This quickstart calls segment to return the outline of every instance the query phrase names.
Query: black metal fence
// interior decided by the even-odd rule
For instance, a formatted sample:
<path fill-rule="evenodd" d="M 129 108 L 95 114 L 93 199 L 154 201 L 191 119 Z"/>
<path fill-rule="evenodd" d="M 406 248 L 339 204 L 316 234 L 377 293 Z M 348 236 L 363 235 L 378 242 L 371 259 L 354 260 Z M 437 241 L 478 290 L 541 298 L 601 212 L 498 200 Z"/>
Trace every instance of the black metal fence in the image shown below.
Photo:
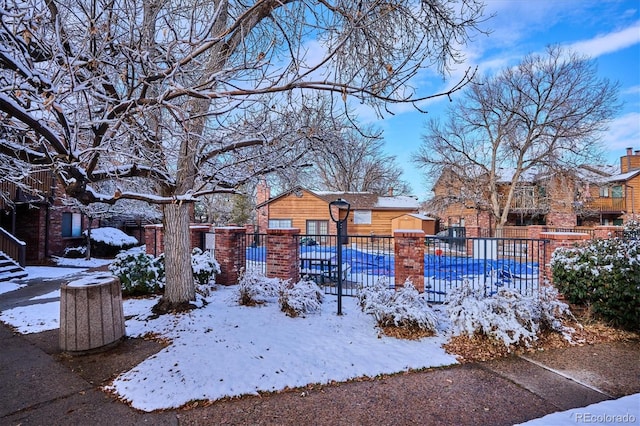
<path fill-rule="evenodd" d="M 511 288 L 528 295 L 535 294 L 540 286 L 548 241 L 522 238 L 466 238 L 456 236 L 425 236 L 424 288 L 429 301 L 436 303 L 444 302 L 450 289 L 469 284 L 490 296 L 502 288 Z M 390 236 L 352 235 L 338 249 L 337 236 L 301 234 L 297 236 L 299 248 L 296 261 L 300 264 L 301 276 L 313 280 L 323 287 L 326 294 L 337 294 L 338 275 L 342 277 L 342 295 L 355 296 L 359 287 L 372 285 L 381 280 L 391 288 L 395 286 L 394 238 Z M 266 274 L 266 234 L 247 234 L 244 240 L 246 260 L 245 268 L 258 270 Z M 337 264 L 337 249 L 342 251 L 342 264 Z"/>
<path fill-rule="evenodd" d="M 244 239 L 245 265 L 245 270 L 256 270 L 266 274 L 266 244 L 265 244 L 267 235 L 259 233 L 252 233 L 250 234 L 246 234 Z"/>
<path fill-rule="evenodd" d="M 548 241 L 522 238 L 476 238 L 452 239 L 444 237 L 427 236 L 425 240 L 425 290 L 431 302 L 444 302 L 449 291 L 453 288 L 468 285 L 480 290 L 487 296 L 495 293 L 502 288 L 508 288 L 516 290 L 523 294 L 531 295 L 536 293 L 543 278 L 542 274 Z"/>
<path fill-rule="evenodd" d="M 301 275 L 315 281 L 322 286 L 327 294 L 337 294 L 337 287 L 338 277 L 342 277 L 342 295 L 356 296 L 358 287 L 365 286 L 371 286 L 382 278 L 389 286 L 393 286 L 394 265 L 393 256 L 394 244 L 393 237 L 389 236 L 357 235 L 349 235 L 338 248 L 337 236 L 317 235 L 299 235 L 299 242 L 300 246 L 299 257 Z M 338 265 L 338 250 L 341 250 L 341 263 Z"/>

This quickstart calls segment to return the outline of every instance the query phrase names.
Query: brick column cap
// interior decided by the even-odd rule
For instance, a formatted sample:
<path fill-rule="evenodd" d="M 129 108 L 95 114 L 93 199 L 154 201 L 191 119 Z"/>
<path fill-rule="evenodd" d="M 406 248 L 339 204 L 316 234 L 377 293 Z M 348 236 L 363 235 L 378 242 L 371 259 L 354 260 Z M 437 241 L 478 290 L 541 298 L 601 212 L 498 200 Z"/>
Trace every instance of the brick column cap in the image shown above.
<path fill-rule="evenodd" d="M 190 229 L 207 229 L 207 230 L 211 229 L 211 225 L 207 224 L 193 223 L 189 225 Z"/>
<path fill-rule="evenodd" d="M 417 237 L 424 236 L 426 235 L 424 231 L 423 230 L 415 229 L 396 229 L 398 230 L 394 230 L 394 237 Z"/>
<path fill-rule="evenodd" d="M 590 239 L 590 235 L 587 233 L 560 232 L 559 232 L 543 232 L 540 234 L 541 238 L 555 240 L 583 240 Z"/>
<path fill-rule="evenodd" d="M 271 228 L 267 229 L 267 234 L 270 235 L 296 235 L 300 233 L 300 229 L 296 228 Z"/>
<path fill-rule="evenodd" d="M 240 231 L 245 231 L 244 227 L 227 226 L 225 227 L 215 227 L 214 229 L 215 233 L 227 233 L 231 234 L 232 233 L 236 233 Z"/>

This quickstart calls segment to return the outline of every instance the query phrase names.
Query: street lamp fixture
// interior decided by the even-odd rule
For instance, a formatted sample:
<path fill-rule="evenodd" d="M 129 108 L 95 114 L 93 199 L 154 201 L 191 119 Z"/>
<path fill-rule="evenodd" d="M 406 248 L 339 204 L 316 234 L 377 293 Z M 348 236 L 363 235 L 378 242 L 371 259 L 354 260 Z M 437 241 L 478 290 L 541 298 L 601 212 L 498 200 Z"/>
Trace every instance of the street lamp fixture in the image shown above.
<path fill-rule="evenodd" d="M 342 316 L 342 256 L 343 234 L 343 226 L 347 220 L 350 212 L 350 205 L 345 199 L 338 199 L 329 203 L 329 210 L 331 219 L 336 223 L 337 233 L 336 243 L 337 253 L 337 293 L 338 301 L 337 314 Z M 341 218 L 341 211 L 347 210 L 343 218 Z"/>

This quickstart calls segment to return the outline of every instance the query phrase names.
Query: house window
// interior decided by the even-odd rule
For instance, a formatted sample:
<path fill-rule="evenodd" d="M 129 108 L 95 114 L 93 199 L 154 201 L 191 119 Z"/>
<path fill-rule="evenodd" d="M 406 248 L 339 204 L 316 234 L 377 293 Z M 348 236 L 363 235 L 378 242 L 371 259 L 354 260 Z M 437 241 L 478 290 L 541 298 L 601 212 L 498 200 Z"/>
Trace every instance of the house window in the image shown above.
<path fill-rule="evenodd" d="M 600 187 L 599 190 L 599 196 L 603 198 L 608 198 L 609 196 L 609 188 L 607 187 Z"/>
<path fill-rule="evenodd" d="M 617 186 L 612 187 L 611 194 L 612 198 L 623 198 L 623 193 L 622 186 L 619 185 Z"/>
<path fill-rule="evenodd" d="M 283 229 L 292 228 L 292 220 L 290 219 L 269 219 L 269 228 L 272 229 Z"/>
<path fill-rule="evenodd" d="M 329 224 L 327 220 L 306 220 L 306 233 L 309 235 L 328 235 Z"/>
<path fill-rule="evenodd" d="M 73 237 L 80 237 L 82 232 L 81 225 L 81 214 L 79 213 L 64 212 L 62 215 L 62 237 L 72 238 Z"/>
<path fill-rule="evenodd" d="M 354 213 L 354 224 L 371 224 L 371 211 L 369 210 L 355 210 Z"/>

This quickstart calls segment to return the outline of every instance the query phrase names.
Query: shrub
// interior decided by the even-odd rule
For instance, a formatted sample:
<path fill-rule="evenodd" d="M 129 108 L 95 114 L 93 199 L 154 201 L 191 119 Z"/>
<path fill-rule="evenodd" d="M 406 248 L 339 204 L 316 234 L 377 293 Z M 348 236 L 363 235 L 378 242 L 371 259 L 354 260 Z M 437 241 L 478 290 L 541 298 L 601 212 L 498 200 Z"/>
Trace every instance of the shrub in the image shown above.
<path fill-rule="evenodd" d="M 86 253 L 86 247 L 84 246 L 81 246 L 77 247 L 69 247 L 65 248 L 64 252 L 63 257 L 76 259 L 85 257 Z"/>
<path fill-rule="evenodd" d="M 90 242 L 91 246 L 91 256 L 109 258 L 116 256 L 121 251 L 129 249 L 138 245 L 138 240 L 131 236 L 116 228 L 106 227 L 101 228 L 96 228 L 91 230 Z"/>
<path fill-rule="evenodd" d="M 626 329 L 635 330 L 640 329 L 640 241 L 636 239 L 616 239 L 592 240 L 578 247 L 557 249 L 552 255 L 551 264 L 554 284 L 570 303 L 589 306 L 594 314 L 611 323 Z"/>
<path fill-rule="evenodd" d="M 437 322 L 437 316 L 424 298 L 408 280 L 400 290 L 389 289 L 387 278 L 380 278 L 373 286 L 361 288 L 358 293 L 358 299 L 363 312 L 374 316 L 378 325 L 382 327 L 392 326 L 407 329 L 414 329 L 432 332 L 436 332 Z"/>
<path fill-rule="evenodd" d="M 503 343 L 506 347 L 523 345 L 528 347 L 533 342 L 537 340 L 540 331 L 547 329 L 567 334 L 571 329 L 562 326 L 562 318 L 572 317 L 567 305 L 557 300 L 557 291 L 551 288 L 542 290 L 538 296 L 524 296 L 513 290 L 503 289 L 491 296 L 484 296 L 483 291 L 466 285 L 449 292 L 446 309 L 448 315 L 451 322 L 451 331 L 453 335 L 483 335 Z"/>
<path fill-rule="evenodd" d="M 117 255 L 114 261 L 109 266 L 109 270 L 120 279 L 123 293 L 124 296 L 137 296 L 160 293 L 164 285 L 164 260 L 161 256 L 157 258 L 144 252 L 132 253 L 125 252 Z"/>
<path fill-rule="evenodd" d="M 291 285 L 282 285 L 280 290 L 279 303 L 281 310 L 291 317 L 296 317 L 303 314 L 318 311 L 321 307 L 324 295 L 322 290 L 315 282 L 308 280 L 303 280 Z"/>
<path fill-rule="evenodd" d="M 277 299 L 279 295 L 282 283 L 280 279 L 276 278 L 267 278 L 259 270 L 245 270 L 240 275 L 238 291 L 238 303 L 247 306 L 254 306 L 258 304 L 262 304 L 268 301 Z"/>
<path fill-rule="evenodd" d="M 192 252 L 192 267 L 194 278 L 199 285 L 207 285 L 215 275 L 220 273 L 220 267 L 217 261 L 213 257 L 209 251 L 204 252 L 199 248 L 194 248 Z"/>

